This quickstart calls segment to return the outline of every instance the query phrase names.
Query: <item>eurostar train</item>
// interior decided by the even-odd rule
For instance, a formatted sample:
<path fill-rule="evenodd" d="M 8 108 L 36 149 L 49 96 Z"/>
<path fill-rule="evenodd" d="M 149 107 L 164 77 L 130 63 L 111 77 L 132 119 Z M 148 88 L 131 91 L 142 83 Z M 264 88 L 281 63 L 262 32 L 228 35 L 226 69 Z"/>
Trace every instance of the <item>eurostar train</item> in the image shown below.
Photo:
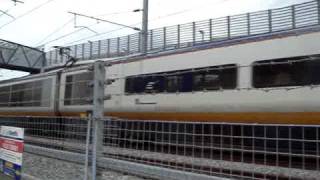
<path fill-rule="evenodd" d="M 112 79 L 115 81 L 106 87 L 105 94 L 111 97 L 105 101 L 105 115 L 129 119 L 205 122 L 224 122 L 278 124 L 320 124 L 320 30 L 306 33 L 290 33 L 284 36 L 278 36 L 226 43 L 204 47 L 159 54 L 124 59 L 117 61 L 106 67 L 106 79 Z M 79 65 L 68 69 L 55 70 L 43 73 L 1 82 L 0 87 L 0 115 L 73 116 L 79 116 L 92 108 L 90 99 L 93 93 L 92 88 L 87 84 L 94 78 L 92 73 Z"/>

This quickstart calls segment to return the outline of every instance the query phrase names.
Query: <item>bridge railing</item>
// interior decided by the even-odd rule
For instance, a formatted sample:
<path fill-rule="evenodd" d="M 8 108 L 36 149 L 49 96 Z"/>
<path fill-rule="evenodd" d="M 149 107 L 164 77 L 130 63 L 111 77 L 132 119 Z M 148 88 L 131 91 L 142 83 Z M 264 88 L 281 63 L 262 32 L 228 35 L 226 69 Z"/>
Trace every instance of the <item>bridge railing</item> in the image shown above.
<path fill-rule="evenodd" d="M 148 53 L 159 52 L 194 46 L 200 44 L 237 38 L 270 33 L 301 28 L 320 24 L 320 1 L 317 0 L 286 7 L 249 13 L 230 16 L 182 24 L 149 30 L 148 35 Z M 140 53 L 140 49 L 141 33 L 130 34 L 130 35 L 80 44 L 69 46 L 71 55 L 81 60 L 95 59 L 100 58 L 109 58 L 125 56 Z M 66 61 L 66 57 L 59 55 L 58 49 L 46 53 L 47 62 L 46 65 L 50 66 L 62 64 Z"/>

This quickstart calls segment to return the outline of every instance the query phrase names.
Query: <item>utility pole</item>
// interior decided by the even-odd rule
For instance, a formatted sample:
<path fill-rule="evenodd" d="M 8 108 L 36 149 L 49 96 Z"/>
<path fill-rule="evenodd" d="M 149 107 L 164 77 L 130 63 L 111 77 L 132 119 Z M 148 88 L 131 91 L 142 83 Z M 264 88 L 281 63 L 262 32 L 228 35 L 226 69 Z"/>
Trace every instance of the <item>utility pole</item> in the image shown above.
<path fill-rule="evenodd" d="M 143 10 L 142 23 L 141 40 L 141 50 L 142 54 L 146 54 L 147 53 L 148 43 L 148 0 L 143 0 Z"/>

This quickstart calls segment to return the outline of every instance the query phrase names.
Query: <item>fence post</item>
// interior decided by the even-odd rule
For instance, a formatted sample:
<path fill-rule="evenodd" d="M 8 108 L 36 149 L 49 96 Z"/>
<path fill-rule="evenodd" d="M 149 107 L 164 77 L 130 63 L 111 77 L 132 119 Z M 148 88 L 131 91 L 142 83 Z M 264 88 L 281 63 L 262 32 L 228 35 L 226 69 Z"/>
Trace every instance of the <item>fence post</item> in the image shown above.
<path fill-rule="evenodd" d="M 291 6 L 292 18 L 292 29 L 295 29 L 296 28 L 296 24 L 295 13 L 295 6 L 293 5 Z"/>
<path fill-rule="evenodd" d="M 150 30 L 150 39 L 149 37 L 150 41 L 150 50 L 154 49 L 153 48 L 153 30 Z"/>
<path fill-rule="evenodd" d="M 269 32 L 272 32 L 272 11 L 270 10 L 268 10 L 268 20 Z"/>
<path fill-rule="evenodd" d="M 90 140 L 91 128 L 92 118 L 92 114 L 91 112 L 88 116 L 87 126 L 86 143 L 85 159 L 84 180 L 88 180 L 88 173 L 89 161 L 90 145 Z"/>
<path fill-rule="evenodd" d="M 74 55 L 75 53 L 74 57 L 77 58 L 77 47 L 79 46 L 75 45 L 73 46 L 75 46 L 74 49 Z"/>
<path fill-rule="evenodd" d="M 64 56 L 62 55 L 64 54 L 60 54 L 60 63 L 63 63 Z"/>
<path fill-rule="evenodd" d="M 53 50 L 49 51 L 49 63 L 51 67 L 52 64 L 52 51 Z"/>
<path fill-rule="evenodd" d="M 82 55 L 81 59 L 83 60 L 84 59 L 85 47 L 85 43 L 83 43 L 82 46 L 82 50 L 81 57 Z"/>
<path fill-rule="evenodd" d="M 230 20 L 230 16 L 227 16 L 227 36 L 229 40 L 231 37 L 231 27 Z"/>
<path fill-rule="evenodd" d="M 318 14 L 318 24 L 320 24 L 320 0 L 317 0 L 317 4 Z"/>
<path fill-rule="evenodd" d="M 58 50 L 56 48 L 55 53 L 55 64 L 58 64 Z"/>
<path fill-rule="evenodd" d="M 107 39 L 107 56 L 109 59 L 110 55 L 110 39 Z"/>
<path fill-rule="evenodd" d="M 166 48 L 166 27 L 163 27 L 163 50 L 167 49 Z"/>
<path fill-rule="evenodd" d="M 98 43 L 98 58 L 101 58 L 101 40 L 99 40 Z"/>
<path fill-rule="evenodd" d="M 177 47 L 180 48 L 180 24 L 178 24 L 177 27 Z"/>
<path fill-rule="evenodd" d="M 213 34 L 212 29 L 212 19 L 209 19 L 209 37 L 211 42 L 213 39 L 213 35 L 212 32 Z"/>
<path fill-rule="evenodd" d="M 251 35 L 251 26 L 250 17 L 250 13 L 247 13 L 247 31 L 248 35 Z"/>
<path fill-rule="evenodd" d="M 127 38 L 127 55 L 131 54 L 130 53 L 130 35 L 128 35 Z"/>
<path fill-rule="evenodd" d="M 117 40 L 117 56 L 120 56 L 120 37 L 118 37 Z"/>
<path fill-rule="evenodd" d="M 195 22 L 192 22 L 192 34 L 193 32 L 192 36 L 193 40 L 193 45 L 195 45 L 196 39 L 196 26 Z"/>
<path fill-rule="evenodd" d="M 102 156 L 103 140 L 103 132 L 104 124 L 102 120 L 102 119 L 104 115 L 104 101 L 105 69 L 103 61 L 96 61 L 94 64 L 94 76 L 93 83 L 94 81 L 93 92 L 93 111 L 92 109 L 93 115 L 92 113 L 93 119 L 93 136 L 92 163 L 92 180 L 96 180 L 96 176 L 97 156 Z"/>
<path fill-rule="evenodd" d="M 138 34 L 138 52 L 142 53 L 141 52 L 141 41 L 142 35 L 140 31 Z"/>
<path fill-rule="evenodd" d="M 92 59 L 93 51 L 93 45 L 92 41 L 89 41 L 89 46 L 90 50 L 89 48 L 90 52 L 89 59 Z"/>

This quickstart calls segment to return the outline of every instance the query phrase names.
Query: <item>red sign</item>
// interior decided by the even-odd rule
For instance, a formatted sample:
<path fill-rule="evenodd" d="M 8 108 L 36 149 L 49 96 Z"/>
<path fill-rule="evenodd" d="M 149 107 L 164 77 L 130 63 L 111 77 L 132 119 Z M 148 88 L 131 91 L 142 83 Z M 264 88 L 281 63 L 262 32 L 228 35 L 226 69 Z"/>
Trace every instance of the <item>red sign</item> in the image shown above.
<path fill-rule="evenodd" d="M 23 153 L 24 145 L 23 141 L 19 140 L 10 139 L 6 138 L 0 137 L 0 149 L 2 148 L 7 150 L 19 153 Z"/>

